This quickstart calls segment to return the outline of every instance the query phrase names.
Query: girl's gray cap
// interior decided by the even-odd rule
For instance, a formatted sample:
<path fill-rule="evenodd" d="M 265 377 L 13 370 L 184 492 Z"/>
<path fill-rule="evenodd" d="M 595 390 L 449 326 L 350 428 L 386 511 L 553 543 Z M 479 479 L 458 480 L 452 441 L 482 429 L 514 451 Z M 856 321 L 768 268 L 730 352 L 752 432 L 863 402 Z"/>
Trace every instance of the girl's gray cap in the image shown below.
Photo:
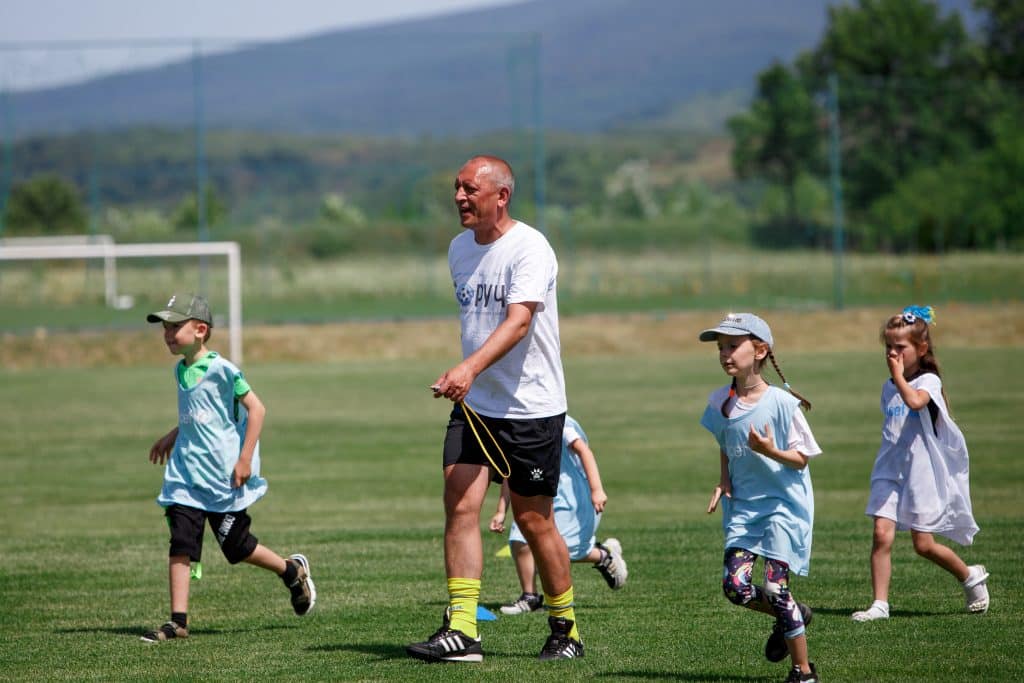
<path fill-rule="evenodd" d="M 699 340 L 703 342 L 716 341 L 719 334 L 738 336 L 750 335 L 767 343 L 773 349 L 773 338 L 768 324 L 761 318 L 751 313 L 742 313 L 730 313 L 725 316 L 716 327 L 702 331 L 699 336 Z"/>

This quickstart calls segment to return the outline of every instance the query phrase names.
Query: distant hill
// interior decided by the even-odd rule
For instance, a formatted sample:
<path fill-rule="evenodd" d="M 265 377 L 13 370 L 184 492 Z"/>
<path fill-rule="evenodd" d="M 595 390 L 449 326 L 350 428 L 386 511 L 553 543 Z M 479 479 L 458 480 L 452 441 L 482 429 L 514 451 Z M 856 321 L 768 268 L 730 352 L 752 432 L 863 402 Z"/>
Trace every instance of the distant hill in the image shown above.
<path fill-rule="evenodd" d="M 717 125 L 732 111 L 722 103 L 736 103 L 751 90 L 756 74 L 775 60 L 787 61 L 815 44 L 825 24 L 825 3 L 812 0 L 534 0 L 514 5 L 376 27 L 331 32 L 293 41 L 260 44 L 206 58 L 202 63 L 203 113 L 207 126 L 301 133 L 344 133 L 378 135 L 450 135 L 529 127 L 540 117 L 544 127 L 576 131 L 593 131 L 657 120 L 686 128 L 686 103 L 710 102 L 710 108 L 692 110 L 694 129 Z M 12 95 L 8 101 L 18 135 L 73 131 L 84 127 L 115 128 L 139 125 L 190 126 L 194 120 L 193 67 L 189 61 L 104 77 L 81 84 Z M 539 74 L 543 98 L 537 103 L 534 74 Z M 943 5 L 968 5 L 968 0 L 944 0 Z"/>

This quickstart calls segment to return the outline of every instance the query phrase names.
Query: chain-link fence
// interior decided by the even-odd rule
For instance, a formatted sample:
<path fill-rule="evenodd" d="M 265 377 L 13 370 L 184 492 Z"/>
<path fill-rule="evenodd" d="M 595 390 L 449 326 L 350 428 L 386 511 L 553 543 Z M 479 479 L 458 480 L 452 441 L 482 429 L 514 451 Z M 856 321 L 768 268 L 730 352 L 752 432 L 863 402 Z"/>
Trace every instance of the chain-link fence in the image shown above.
<path fill-rule="evenodd" d="M 352 38 L 351 61 L 326 62 L 327 37 L 275 47 L 226 41 L 4 46 L 0 71 L 0 238 L 77 234 L 123 242 L 232 240 L 242 243 L 246 320 L 309 321 L 444 314 L 453 310 L 444 253 L 458 226 L 452 207 L 451 178 L 463 160 L 480 151 L 504 156 L 518 172 L 513 214 L 545 230 L 560 256 L 562 305 L 570 312 L 752 307 L 838 307 L 880 303 L 1019 300 L 1021 293 L 1020 230 L 1010 202 L 1021 176 L 1019 117 L 999 113 L 1005 88 L 991 82 L 936 83 L 833 78 L 806 102 L 806 135 L 769 150 L 761 133 L 761 163 L 745 164 L 742 134 L 640 125 L 594 134 L 545 129 L 541 39 L 534 35 L 482 36 L 476 44 L 462 35 L 395 35 L 383 84 L 356 79 L 365 45 Z M 41 325 L 136 324 L 140 309 L 181 287 L 204 290 L 217 303 L 226 296 L 222 266 L 197 260 L 152 259 L 119 264 L 117 290 L 125 310 L 110 307 L 109 281 L 99 263 L 0 264 L 0 329 L 15 330 Z M 448 75 L 425 90 L 409 73 L 416 55 L 429 55 Z M 41 90 L 24 89 L 53 71 L 72 75 Z M 281 74 L 305 74 L 280 93 L 260 86 L 282 82 Z M 782 174 L 778 165 L 796 148 L 799 160 Z M 977 103 L 966 115 L 958 104 Z"/>

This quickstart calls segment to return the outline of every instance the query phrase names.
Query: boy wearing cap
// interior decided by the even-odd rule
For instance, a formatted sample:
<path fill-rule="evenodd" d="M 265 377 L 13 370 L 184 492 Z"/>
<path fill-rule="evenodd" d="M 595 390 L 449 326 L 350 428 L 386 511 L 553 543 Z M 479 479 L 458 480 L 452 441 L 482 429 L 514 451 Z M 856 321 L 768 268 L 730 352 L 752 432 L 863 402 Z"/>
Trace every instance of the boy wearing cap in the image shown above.
<path fill-rule="evenodd" d="M 177 426 L 155 442 L 148 455 L 152 464 L 166 464 L 163 485 L 157 501 L 164 509 L 170 532 L 169 569 L 171 620 L 141 636 L 144 642 L 159 642 L 188 637 L 188 605 L 191 562 L 197 562 L 196 578 L 202 575 L 200 563 L 205 522 L 209 522 L 222 552 L 231 564 L 244 562 L 275 572 L 290 590 L 292 607 L 299 617 L 308 614 L 315 604 L 316 593 L 306 556 L 296 553 L 285 559 L 261 544 L 251 533 L 247 508 L 261 498 L 267 490 L 267 481 L 260 476 L 259 439 L 266 411 L 265 407 L 234 364 L 206 348 L 214 324 L 206 298 L 188 293 L 172 295 L 164 309 L 147 315 L 149 323 L 163 323 L 163 339 L 171 353 L 184 357 L 175 367 L 179 421 Z"/>

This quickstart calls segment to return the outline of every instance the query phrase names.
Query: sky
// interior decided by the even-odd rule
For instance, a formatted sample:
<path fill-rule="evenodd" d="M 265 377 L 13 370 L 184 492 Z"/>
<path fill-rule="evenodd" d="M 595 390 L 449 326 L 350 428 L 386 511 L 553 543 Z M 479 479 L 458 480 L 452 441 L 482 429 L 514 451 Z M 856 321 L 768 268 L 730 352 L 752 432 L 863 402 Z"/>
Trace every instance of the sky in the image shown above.
<path fill-rule="evenodd" d="M 223 39 L 280 40 L 330 31 L 508 4 L 513 0 L 141 0 L 0 0 L 0 89 L 19 90 L 78 81 L 104 73 L 180 59 L 191 51 L 191 46 L 172 44 L 178 41 L 205 40 L 211 51 L 227 44 Z M 77 41 L 99 43 L 87 48 Z"/>

